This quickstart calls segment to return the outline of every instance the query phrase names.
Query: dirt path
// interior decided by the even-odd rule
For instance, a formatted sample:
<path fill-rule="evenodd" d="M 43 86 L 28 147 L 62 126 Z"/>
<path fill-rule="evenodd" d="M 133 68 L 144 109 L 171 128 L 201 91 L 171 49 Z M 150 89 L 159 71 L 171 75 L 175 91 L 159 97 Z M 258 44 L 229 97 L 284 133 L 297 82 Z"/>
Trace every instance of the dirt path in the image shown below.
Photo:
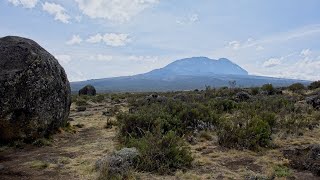
<path fill-rule="evenodd" d="M 76 112 L 72 106 L 70 117 L 74 119 L 71 123 L 71 125 L 83 125 L 83 128 L 74 127 L 75 133 L 67 132 L 62 132 L 53 136 L 53 141 L 50 146 L 38 147 L 30 145 L 24 146 L 24 149 L 12 148 L 8 148 L 0 152 L 0 164 L 4 167 L 0 171 L 0 179 L 16 180 L 33 179 L 62 179 L 66 180 L 75 179 L 95 179 L 97 174 L 93 169 L 96 160 L 102 156 L 112 152 L 115 148 L 115 129 L 105 129 L 104 127 L 108 118 L 102 115 L 102 111 L 110 105 L 93 105 L 84 112 Z"/>

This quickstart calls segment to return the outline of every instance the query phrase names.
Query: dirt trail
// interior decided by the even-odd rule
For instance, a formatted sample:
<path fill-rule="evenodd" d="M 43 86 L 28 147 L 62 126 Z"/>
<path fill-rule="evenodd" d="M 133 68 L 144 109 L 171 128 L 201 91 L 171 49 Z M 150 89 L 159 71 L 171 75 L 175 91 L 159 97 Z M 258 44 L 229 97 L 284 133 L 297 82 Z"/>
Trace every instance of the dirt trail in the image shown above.
<path fill-rule="evenodd" d="M 75 121 L 71 121 L 71 125 L 83 125 L 82 129 L 74 126 L 76 133 L 66 132 L 62 132 L 53 136 L 53 141 L 50 146 L 38 147 L 30 145 L 24 146 L 24 149 L 14 148 L 8 148 L 0 152 L 0 164 L 4 166 L 0 173 L 0 179 L 17 180 L 38 179 L 40 180 L 55 179 L 95 179 L 96 173 L 93 169 L 95 161 L 102 156 L 112 152 L 115 148 L 115 129 L 104 129 L 108 117 L 102 115 L 103 110 L 109 107 L 109 105 L 93 105 L 84 112 L 76 112 L 72 106 L 70 117 Z"/>

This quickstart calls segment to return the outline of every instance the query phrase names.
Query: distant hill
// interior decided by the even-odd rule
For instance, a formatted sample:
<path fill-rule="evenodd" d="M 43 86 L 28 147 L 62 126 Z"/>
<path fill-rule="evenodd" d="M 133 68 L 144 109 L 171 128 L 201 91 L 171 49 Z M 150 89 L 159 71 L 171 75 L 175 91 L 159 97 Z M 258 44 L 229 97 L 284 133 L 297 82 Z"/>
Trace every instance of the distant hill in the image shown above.
<path fill-rule="evenodd" d="M 210 59 L 206 57 L 194 57 L 192 58 L 188 58 L 175 61 L 164 67 L 159 69 L 153 70 L 147 73 L 132 76 L 98 79 L 71 83 L 72 91 L 77 91 L 84 86 L 88 84 L 95 86 L 98 91 L 118 91 L 122 92 L 131 91 L 172 91 L 183 90 L 202 89 L 207 85 L 214 87 L 228 86 L 230 81 L 237 81 L 237 86 L 244 87 L 260 86 L 267 83 L 271 83 L 276 86 L 286 86 L 296 82 L 300 82 L 305 84 L 309 83 L 308 81 L 268 77 L 248 75 L 248 72 L 228 59 L 224 58 L 217 60 Z"/>

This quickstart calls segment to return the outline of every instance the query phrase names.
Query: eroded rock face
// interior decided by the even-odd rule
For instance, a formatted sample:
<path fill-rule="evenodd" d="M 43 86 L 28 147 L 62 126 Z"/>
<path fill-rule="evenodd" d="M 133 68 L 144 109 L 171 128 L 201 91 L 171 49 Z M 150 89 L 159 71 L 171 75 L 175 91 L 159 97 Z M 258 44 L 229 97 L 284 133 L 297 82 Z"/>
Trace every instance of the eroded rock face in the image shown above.
<path fill-rule="evenodd" d="M 53 56 L 35 42 L 29 39 L 19 37 L 9 36 L 0 39 L 0 141 L 5 142 L 18 139 L 31 140 L 41 137 L 51 133 L 59 127 L 65 124 L 69 115 L 71 100 L 71 96 L 70 85 L 64 70 Z"/>
<path fill-rule="evenodd" d="M 83 95 L 94 96 L 96 95 L 96 90 L 92 85 L 88 85 L 79 90 L 79 95 Z"/>

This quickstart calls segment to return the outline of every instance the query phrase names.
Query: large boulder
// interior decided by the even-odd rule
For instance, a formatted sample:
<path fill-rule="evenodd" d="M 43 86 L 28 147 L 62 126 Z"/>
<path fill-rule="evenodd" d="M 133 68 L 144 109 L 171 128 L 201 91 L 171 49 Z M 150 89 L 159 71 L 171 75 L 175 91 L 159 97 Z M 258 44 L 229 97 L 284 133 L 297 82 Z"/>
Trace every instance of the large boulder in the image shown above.
<path fill-rule="evenodd" d="M 71 94 L 70 85 L 65 72 L 56 59 L 42 47 L 32 40 L 19 37 L 9 36 L 0 38 L 0 141 L 7 142 L 18 139 L 21 139 L 29 141 L 50 134 L 58 128 L 66 124 L 69 115 L 71 100 Z"/>
<path fill-rule="evenodd" d="M 96 95 L 96 88 L 95 90 L 94 86 L 90 85 L 88 85 L 79 90 L 79 95 L 83 95 L 94 96 Z"/>

